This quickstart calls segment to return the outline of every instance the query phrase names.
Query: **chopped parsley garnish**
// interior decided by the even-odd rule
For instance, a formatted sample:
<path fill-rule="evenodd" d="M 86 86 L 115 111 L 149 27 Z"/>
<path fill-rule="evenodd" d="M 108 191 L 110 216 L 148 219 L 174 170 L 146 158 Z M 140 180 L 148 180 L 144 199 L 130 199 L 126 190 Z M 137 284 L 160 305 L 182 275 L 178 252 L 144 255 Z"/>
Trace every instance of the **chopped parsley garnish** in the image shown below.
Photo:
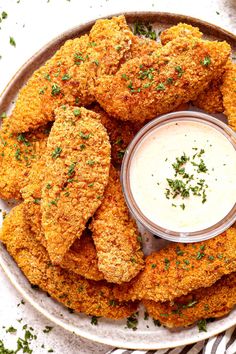
<path fill-rule="evenodd" d="M 93 166 L 95 163 L 96 162 L 92 160 L 88 160 L 87 163 L 88 165 Z"/>
<path fill-rule="evenodd" d="M 128 328 L 134 330 L 134 331 L 137 330 L 138 320 L 137 315 L 138 317 L 138 313 L 135 313 L 133 314 L 129 317 L 127 319 L 127 323 L 126 323 Z"/>
<path fill-rule="evenodd" d="M 81 113 L 80 109 L 74 109 L 73 113 L 75 117 L 76 116 L 80 116 L 81 114 Z"/>
<path fill-rule="evenodd" d="M 86 60 L 82 57 L 82 53 L 78 52 L 79 53 L 75 53 L 74 56 L 74 61 L 76 65 L 80 65 L 82 61 L 83 62 Z"/>
<path fill-rule="evenodd" d="M 13 37 L 12 38 L 11 36 L 9 41 L 12 46 L 16 47 L 16 43 Z"/>
<path fill-rule="evenodd" d="M 211 58 L 208 56 L 207 56 L 202 60 L 200 62 L 202 66 L 209 66 L 211 63 Z"/>
<path fill-rule="evenodd" d="M 191 197 L 192 196 L 196 196 L 201 197 L 203 205 L 207 200 L 206 190 L 209 186 L 205 183 L 205 179 L 199 178 L 196 174 L 205 173 L 209 170 L 201 156 L 206 152 L 203 148 L 198 151 L 198 148 L 194 147 L 192 149 L 197 152 L 192 156 L 187 156 L 184 152 L 180 157 L 176 157 L 176 162 L 172 163 L 172 167 L 175 172 L 175 178 L 165 178 L 168 185 L 164 192 L 167 199 L 172 199 L 172 205 L 174 207 L 178 206 L 173 201 L 177 197 L 183 200 Z M 186 169 L 190 163 L 194 168 L 195 174 L 186 173 Z M 186 206 L 184 202 L 178 205 L 184 210 L 185 210 Z"/>
<path fill-rule="evenodd" d="M 165 86 L 164 83 L 160 83 L 156 86 L 156 90 L 161 91 L 165 90 Z"/>
<path fill-rule="evenodd" d="M 178 73 L 178 77 L 182 77 L 182 76 L 184 72 L 184 71 L 181 66 L 176 66 L 175 69 Z"/>
<path fill-rule="evenodd" d="M 56 147 L 54 151 L 52 153 L 52 158 L 55 159 L 59 157 L 62 151 L 62 148 L 60 147 Z"/>
<path fill-rule="evenodd" d="M 148 23 L 136 22 L 134 24 L 134 29 L 133 31 L 134 35 L 141 35 L 151 39 L 156 40 L 157 36 L 155 30 L 153 30 L 152 25 Z"/>
<path fill-rule="evenodd" d="M 168 77 L 170 78 L 167 78 L 166 83 L 168 84 L 172 84 L 174 80 L 172 77 Z"/>
<path fill-rule="evenodd" d="M 50 326 L 45 326 L 45 330 L 44 328 L 43 333 L 48 333 L 54 328 Z"/>
<path fill-rule="evenodd" d="M 8 16 L 8 15 L 4 10 L 1 15 L 2 19 L 6 19 Z"/>
<path fill-rule="evenodd" d="M 197 323 L 197 327 L 198 325 L 199 332 L 203 332 L 201 331 L 207 332 L 207 323 L 205 319 L 201 319 L 203 320 L 199 320 Z"/>
<path fill-rule="evenodd" d="M 62 77 L 63 82 L 64 81 L 67 81 L 71 79 L 71 76 L 68 74 L 64 74 Z"/>
<path fill-rule="evenodd" d="M 98 323 L 98 317 L 96 316 L 92 316 L 91 320 L 91 324 L 93 325 L 97 325 Z"/>
<path fill-rule="evenodd" d="M 154 76 L 153 74 L 154 70 L 154 68 L 150 68 L 146 70 L 141 70 L 140 69 L 138 78 L 142 80 L 146 79 L 146 78 L 150 80 L 153 80 Z"/>
<path fill-rule="evenodd" d="M 168 270 L 170 265 L 170 263 L 169 259 L 165 258 L 164 260 L 165 266 L 165 270 Z"/>
<path fill-rule="evenodd" d="M 26 146 L 30 146 L 31 144 L 25 137 L 24 133 L 20 133 L 19 135 L 18 133 L 17 139 L 20 143 L 21 142 Z"/>
<path fill-rule="evenodd" d="M 61 91 L 60 87 L 56 84 L 53 84 L 52 86 L 51 95 L 54 96 L 59 95 Z"/>
<path fill-rule="evenodd" d="M 70 177 L 74 175 L 75 173 L 75 169 L 76 163 L 72 163 L 69 167 L 68 172 L 68 176 L 70 176 Z"/>
<path fill-rule="evenodd" d="M 91 134 L 84 134 L 83 132 L 79 132 L 79 135 L 82 139 L 87 140 L 90 138 Z"/>
<path fill-rule="evenodd" d="M 4 119 L 4 118 L 8 117 L 7 116 L 6 112 L 3 112 L 0 116 L 0 118 Z"/>
<path fill-rule="evenodd" d="M 6 328 L 6 333 L 16 333 L 17 332 L 17 328 L 16 330 L 13 326 L 10 326 L 7 330 Z"/>
<path fill-rule="evenodd" d="M 119 159 L 122 159 L 125 153 L 125 151 L 124 150 L 120 150 L 117 155 Z"/>
<path fill-rule="evenodd" d="M 153 319 L 153 321 L 154 325 L 160 327 L 161 325 L 160 321 L 155 319 Z"/>

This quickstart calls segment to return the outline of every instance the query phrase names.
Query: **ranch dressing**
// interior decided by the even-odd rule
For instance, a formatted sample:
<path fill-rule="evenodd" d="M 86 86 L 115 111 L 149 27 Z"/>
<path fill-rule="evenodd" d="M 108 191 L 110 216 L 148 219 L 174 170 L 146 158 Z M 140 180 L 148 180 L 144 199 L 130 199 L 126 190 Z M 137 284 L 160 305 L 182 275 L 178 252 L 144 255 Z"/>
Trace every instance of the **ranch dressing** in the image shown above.
<path fill-rule="evenodd" d="M 217 129 L 207 124 L 193 121 L 182 121 L 165 124 L 155 129 L 145 137 L 135 151 L 130 167 L 130 187 L 134 200 L 144 216 L 157 225 L 165 229 L 178 232 L 192 232 L 202 230 L 215 224 L 224 218 L 230 211 L 236 202 L 236 151 L 228 139 Z"/>

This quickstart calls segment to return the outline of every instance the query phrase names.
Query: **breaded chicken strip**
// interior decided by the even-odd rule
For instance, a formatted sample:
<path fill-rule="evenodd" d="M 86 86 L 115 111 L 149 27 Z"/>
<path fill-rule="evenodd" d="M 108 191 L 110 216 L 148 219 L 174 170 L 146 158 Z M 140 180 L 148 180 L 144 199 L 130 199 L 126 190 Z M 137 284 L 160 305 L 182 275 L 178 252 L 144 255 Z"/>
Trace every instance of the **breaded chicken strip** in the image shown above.
<path fill-rule="evenodd" d="M 90 281 L 76 274 L 67 271 L 58 266 L 53 266 L 45 249 L 36 239 L 24 217 L 21 204 L 13 209 L 4 221 L 3 227 L 0 234 L 0 238 L 6 245 L 8 251 L 15 260 L 31 284 L 39 286 L 43 290 L 49 293 L 53 298 L 67 306 L 79 312 L 83 312 L 89 315 L 102 316 L 110 318 L 122 318 L 128 316 L 136 310 L 136 304 L 128 303 L 119 303 L 115 301 L 112 290 L 112 286 L 108 285 L 105 281 L 98 282 Z"/>
<path fill-rule="evenodd" d="M 119 172 L 111 165 L 109 181 L 105 192 L 103 201 L 100 207 L 95 214 L 93 218 L 90 226 L 97 253 L 99 270 L 103 273 L 106 280 L 110 282 L 117 283 L 128 282 L 138 274 L 143 267 L 143 254 L 141 250 L 141 245 L 139 239 L 139 233 L 135 221 L 131 218 L 123 196 L 122 190 L 120 182 Z"/>
<path fill-rule="evenodd" d="M 81 275 L 87 279 L 95 280 L 98 281 L 104 279 L 103 273 L 99 270 L 98 265 L 98 261 L 96 249 L 91 235 L 87 229 L 83 233 L 81 237 L 75 241 L 69 250 L 65 255 L 61 263 L 61 267 L 66 269 L 71 272 Z"/>
<path fill-rule="evenodd" d="M 27 184 L 27 178 L 31 170 L 40 158 L 46 148 L 47 139 L 49 132 L 48 127 L 45 126 L 35 131 L 26 134 L 22 133 L 18 134 L 11 134 L 9 131 L 9 118 L 5 118 L 4 121 L 3 127 L 0 133 L 0 198 L 5 199 L 21 199 L 21 194 L 20 190 Z"/>
<path fill-rule="evenodd" d="M 171 27 L 161 32 L 160 37 L 162 45 L 164 45 L 176 38 L 179 37 L 194 37 L 201 38 L 203 34 L 200 31 L 198 27 L 194 27 L 185 23 L 178 23 L 180 24 Z"/>
<path fill-rule="evenodd" d="M 87 221 L 95 212 L 100 205 L 102 201 L 104 190 L 108 182 L 110 163 L 110 147 L 109 138 L 105 129 L 99 120 L 99 116 L 95 112 L 89 111 L 84 108 L 79 109 L 74 107 L 65 106 L 56 110 L 56 119 L 48 139 L 46 158 L 46 164 L 42 192 L 42 223 L 47 243 L 47 249 L 52 262 L 57 264 L 61 262 L 65 254 L 76 239 L 80 237 L 86 226 Z"/>
<path fill-rule="evenodd" d="M 188 294 L 191 291 L 203 287 L 209 287 L 224 275 L 229 274 L 236 271 L 236 228 L 230 228 L 227 232 L 207 241 L 190 244 L 173 243 L 166 248 L 153 253 L 146 258 L 146 262 L 145 269 L 134 279 L 129 284 L 120 286 L 115 289 L 115 296 L 121 300 L 128 300 L 145 299 L 164 302 L 165 301 L 171 301 L 177 297 Z"/>
<path fill-rule="evenodd" d="M 120 165 L 122 161 L 125 151 L 127 147 L 138 131 L 142 128 L 143 124 L 135 123 L 129 121 L 125 122 L 114 118 L 110 116 L 98 105 L 95 105 L 92 110 L 99 113 L 101 122 L 106 129 L 109 136 L 111 147 L 111 153 L 112 163 L 116 165 Z"/>
<path fill-rule="evenodd" d="M 84 277 L 87 279 L 96 280 L 96 281 L 104 279 L 103 274 L 99 271 L 98 266 L 98 261 L 96 251 L 93 240 L 90 233 L 88 229 L 85 229 L 80 239 L 76 239 L 75 241 L 65 255 L 60 265 L 61 267 Z M 40 204 L 30 202 L 26 202 L 22 204 L 22 208 L 24 215 L 24 219 L 28 224 L 32 233 L 40 244 L 47 248 L 47 244 L 46 239 L 44 233 L 42 229 L 42 216 Z"/>
<path fill-rule="evenodd" d="M 217 76 L 219 70 L 225 65 L 230 53 L 230 46 L 225 42 L 216 42 L 204 41 L 195 37 L 189 38 L 179 37 L 172 41 L 152 55 L 133 59 L 125 63 L 117 73 L 113 76 L 105 76 L 98 79 L 95 94 L 96 98 L 99 103 L 110 115 L 123 120 L 129 120 L 141 122 L 155 118 L 158 114 L 166 113 L 175 109 L 181 104 L 195 99 L 201 91 L 205 89 L 211 80 Z"/>
<path fill-rule="evenodd" d="M 232 129 L 236 130 L 236 64 L 231 62 L 232 61 L 228 61 L 225 73 L 223 77 L 223 83 L 221 87 L 221 90 L 223 97 L 224 112 L 228 118 L 228 122 Z"/>
<path fill-rule="evenodd" d="M 194 105 L 199 108 L 204 110 L 209 113 L 221 113 L 224 111 L 222 94 L 220 89 L 222 82 L 221 77 L 219 77 L 219 78 L 212 81 L 206 89 L 199 94 L 197 98 L 193 102 Z"/>
<path fill-rule="evenodd" d="M 54 112 L 55 108 L 63 104 L 78 105 L 87 106 L 95 100 L 92 91 L 93 83 L 97 76 L 108 74 L 114 74 L 125 60 L 130 57 L 130 51 L 133 35 L 126 23 L 124 15 L 110 19 L 98 20 L 91 30 L 90 34 L 72 40 L 68 40 L 46 63 L 33 74 L 25 87 L 21 89 L 14 109 L 11 116 L 11 123 L 10 127 L 12 132 L 21 132 L 36 128 L 41 125 L 54 120 Z"/>
<path fill-rule="evenodd" d="M 149 314 L 151 316 L 165 326 L 170 328 L 185 327 L 190 325 L 201 319 L 214 318 L 222 317 L 230 312 L 236 303 L 236 273 L 234 273 L 224 276 L 210 287 L 208 288 L 200 288 L 186 295 L 173 300 L 173 302 L 155 302 L 151 300 L 144 300 L 143 303 Z"/>

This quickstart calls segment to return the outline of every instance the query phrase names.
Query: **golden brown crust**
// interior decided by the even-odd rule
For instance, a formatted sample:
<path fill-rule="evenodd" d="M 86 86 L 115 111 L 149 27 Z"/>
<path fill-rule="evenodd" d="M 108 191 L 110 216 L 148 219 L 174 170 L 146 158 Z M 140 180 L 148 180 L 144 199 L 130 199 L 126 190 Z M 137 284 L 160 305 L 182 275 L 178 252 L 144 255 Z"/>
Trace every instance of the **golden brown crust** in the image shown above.
<path fill-rule="evenodd" d="M 173 243 L 166 248 L 153 253 L 146 258 L 145 269 L 134 279 L 127 285 L 123 285 L 115 289 L 115 296 L 122 300 L 128 300 L 145 299 L 157 301 L 171 301 L 177 297 L 188 294 L 191 291 L 203 287 L 209 287 L 224 275 L 232 273 L 236 270 L 236 228 L 230 228 L 227 232 L 207 241 L 190 244 Z"/>
<path fill-rule="evenodd" d="M 38 163 L 39 158 L 46 148 L 46 144 L 49 131 L 46 126 L 26 134 L 10 134 L 8 126 L 9 122 L 9 118 L 5 118 L 3 126 L 0 136 L 0 172 L 1 170 L 0 179 L 0 198 L 5 199 L 21 199 L 21 189 L 27 185 L 30 172 L 34 165 Z"/>
<path fill-rule="evenodd" d="M 223 99 L 222 94 L 220 88 L 222 83 L 221 76 L 217 79 L 213 80 L 205 90 L 201 92 L 193 103 L 195 106 L 206 111 L 206 112 L 215 114 L 216 113 L 223 113 L 224 109 L 223 104 Z"/>
<path fill-rule="evenodd" d="M 236 64 L 231 62 L 230 60 L 229 60 L 226 66 L 226 70 L 224 75 L 223 78 L 223 83 L 221 87 L 221 90 L 223 97 L 224 112 L 228 118 L 228 122 L 232 129 L 236 130 Z"/>
<path fill-rule="evenodd" d="M 23 203 L 13 209 L 5 220 L 0 235 L 1 241 L 5 243 L 8 251 L 15 260 L 23 272 L 31 283 L 38 286 L 58 301 L 71 308 L 79 312 L 83 312 L 89 315 L 99 316 L 103 316 L 116 319 L 126 317 L 136 310 L 138 304 L 128 303 L 118 303 L 114 298 L 111 286 L 104 281 L 96 282 L 86 279 L 76 274 L 67 271 L 58 266 L 53 266 L 45 249 L 36 239 L 31 229 L 24 216 L 23 209 Z"/>
<path fill-rule="evenodd" d="M 205 89 L 211 80 L 217 76 L 219 70 L 225 65 L 230 53 L 230 46 L 225 42 L 204 41 L 195 37 L 189 38 L 179 37 L 172 41 L 152 55 L 134 59 L 127 61 L 114 76 L 104 76 L 98 79 L 96 84 L 95 93 L 96 98 L 99 103 L 110 115 L 123 120 L 129 120 L 141 122 L 155 118 L 158 114 L 166 113 L 175 109 L 181 104 L 195 99 L 201 91 Z"/>
<path fill-rule="evenodd" d="M 99 270 L 103 273 L 106 280 L 110 282 L 117 283 L 128 282 L 138 274 L 143 267 L 144 264 L 140 241 L 138 239 L 139 233 L 135 221 L 131 218 L 127 207 L 125 203 L 119 177 L 119 172 L 111 165 L 109 181 L 105 191 L 103 202 L 93 217 L 92 222 L 90 226 L 97 253 Z"/>
<path fill-rule="evenodd" d="M 73 244 L 70 249 L 65 255 L 61 263 L 61 267 L 71 272 L 81 275 L 87 279 L 98 281 L 104 279 L 103 273 L 99 270 L 98 265 L 98 261 L 97 254 L 94 243 L 89 230 L 85 230 L 82 235 L 80 239 L 76 239 L 76 240 Z"/>
<path fill-rule="evenodd" d="M 87 279 L 96 280 L 96 281 L 104 279 L 103 274 L 99 271 L 98 266 L 98 261 L 96 251 L 93 240 L 88 229 L 85 229 L 80 239 L 76 239 L 75 241 L 65 255 L 60 265 L 63 268 L 70 272 L 72 272 L 82 276 Z M 47 249 L 47 244 L 45 236 L 42 229 L 42 217 L 41 208 L 40 204 L 36 204 L 35 202 L 25 202 L 22 206 L 22 210 L 26 222 L 29 226 L 32 234 L 34 234 L 37 241 Z"/>
<path fill-rule="evenodd" d="M 129 53 L 133 35 L 126 23 L 125 16 L 119 16 L 109 20 L 106 19 L 97 21 L 91 30 L 90 34 L 72 40 L 68 40 L 48 61 L 33 74 L 26 85 L 20 91 L 15 107 L 11 116 L 11 123 L 10 127 L 12 132 L 20 132 L 30 130 L 55 119 L 54 114 L 54 110 L 62 104 L 79 105 L 87 106 L 95 100 L 92 91 L 95 77 L 106 74 L 112 74 L 117 71 L 127 53 Z"/>
<path fill-rule="evenodd" d="M 194 37 L 201 38 L 203 34 L 200 31 L 198 27 L 194 27 L 185 23 L 179 23 L 178 25 L 174 26 L 171 27 L 163 31 L 162 32 L 160 36 L 161 41 L 162 45 L 164 45 L 176 38 L 179 37 Z"/>
<path fill-rule="evenodd" d="M 130 59 L 133 58 L 142 56 L 146 55 L 150 55 L 157 51 L 161 46 L 161 44 L 154 40 L 146 38 L 142 38 L 137 36 L 133 36 L 132 38 L 132 42 L 130 52 Z"/>
<path fill-rule="evenodd" d="M 196 321 L 209 318 L 219 318 L 229 313 L 236 304 L 236 273 L 232 273 L 232 274 L 224 276 L 209 288 L 200 288 L 190 293 L 189 294 L 173 300 L 173 302 L 155 302 L 151 300 L 144 300 L 143 303 L 147 310 L 150 316 L 157 320 L 162 324 L 170 328 L 185 327 L 195 323 Z"/>
<path fill-rule="evenodd" d="M 87 221 L 94 213 L 101 203 L 105 187 L 108 182 L 110 163 L 110 148 L 109 139 L 106 131 L 100 122 L 97 114 L 84 108 L 67 107 L 56 109 L 56 119 L 48 139 L 46 157 L 46 164 L 42 192 L 42 223 L 47 243 L 47 248 L 52 262 L 59 263 L 61 262 L 65 254 L 76 239 L 80 237 L 86 226 Z"/>

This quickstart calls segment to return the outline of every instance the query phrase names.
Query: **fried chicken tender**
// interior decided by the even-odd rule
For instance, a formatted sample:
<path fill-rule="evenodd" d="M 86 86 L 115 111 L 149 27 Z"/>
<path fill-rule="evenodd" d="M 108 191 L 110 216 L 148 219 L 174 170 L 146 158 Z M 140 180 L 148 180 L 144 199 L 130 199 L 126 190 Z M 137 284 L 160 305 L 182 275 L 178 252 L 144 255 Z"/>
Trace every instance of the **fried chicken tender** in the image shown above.
<path fill-rule="evenodd" d="M 220 89 L 222 82 L 221 77 L 217 79 L 212 81 L 206 89 L 199 94 L 197 98 L 193 102 L 194 105 L 199 108 L 204 110 L 209 113 L 223 113 L 224 109 L 223 104 L 223 99 L 222 94 Z"/>
<path fill-rule="evenodd" d="M 236 64 L 231 62 L 232 61 L 228 61 L 225 73 L 223 77 L 223 83 L 221 87 L 221 90 L 223 97 L 224 112 L 228 118 L 228 122 L 232 129 L 236 130 Z"/>
<path fill-rule="evenodd" d="M 0 133 L 0 172 L 0 198 L 5 199 L 22 199 L 21 190 L 27 183 L 27 178 L 31 170 L 40 158 L 46 148 L 46 144 L 49 131 L 48 132 L 48 127 L 45 126 L 29 133 L 11 134 L 9 131 L 9 118 L 6 118 Z"/>
<path fill-rule="evenodd" d="M 224 276 L 209 288 L 200 288 L 187 295 L 174 299 L 173 302 L 155 302 L 151 300 L 144 300 L 143 303 L 146 308 L 149 315 L 155 319 L 160 321 L 160 323 L 169 328 L 184 327 L 194 324 L 198 320 L 210 318 L 217 318 L 222 317 L 230 312 L 236 303 L 236 273 L 234 273 Z"/>
<path fill-rule="evenodd" d="M 11 116 L 10 126 L 11 132 L 21 132 L 30 130 L 55 119 L 54 110 L 63 104 L 87 106 L 95 100 L 92 91 L 93 83 L 97 75 L 114 74 L 125 59 L 125 58 L 130 51 L 133 35 L 126 23 L 124 15 L 110 19 L 98 20 L 93 27 L 89 35 L 85 35 L 81 37 L 66 41 L 64 45 L 41 67 L 33 74 L 26 85 L 21 89 Z"/>
<path fill-rule="evenodd" d="M 123 120 L 129 120 L 141 122 L 154 118 L 158 115 L 172 111 L 181 104 L 195 99 L 201 91 L 205 89 L 211 80 L 217 76 L 219 70 L 225 65 L 230 53 L 230 46 L 225 42 L 204 41 L 195 37 L 190 38 L 178 37 L 158 50 L 152 56 L 145 56 L 127 61 L 114 76 L 104 76 L 97 79 L 97 85 L 95 89 L 95 95 L 98 102 L 110 115 Z"/>
<path fill-rule="evenodd" d="M 99 316 L 103 316 L 116 319 L 128 316 L 136 310 L 138 304 L 128 303 L 120 303 L 115 301 L 112 290 L 112 286 L 108 284 L 104 281 L 96 282 L 86 279 L 72 272 L 67 271 L 58 266 L 53 266 L 45 249 L 37 240 L 24 216 L 23 209 L 23 203 L 13 209 L 4 221 L 3 227 L 0 234 L 1 241 L 5 243 L 8 251 L 17 263 L 31 284 L 38 286 L 56 300 L 73 309 L 79 312 L 83 312 L 89 315 Z"/>
<path fill-rule="evenodd" d="M 117 283 L 128 282 L 138 274 L 143 267 L 144 264 L 140 241 L 138 240 L 139 234 L 135 221 L 131 218 L 127 207 L 125 203 L 119 177 L 119 172 L 111 165 L 109 181 L 104 195 L 104 199 L 100 207 L 95 214 L 90 225 L 91 230 L 97 253 L 99 270 L 103 273 L 106 280 L 110 282 Z"/>
<path fill-rule="evenodd" d="M 99 270 L 98 265 L 98 261 L 96 249 L 91 235 L 87 229 L 83 233 L 81 237 L 74 242 L 70 249 L 65 255 L 61 263 L 61 267 L 66 269 L 71 272 L 81 275 L 87 279 L 98 281 L 104 279 L 103 273 Z"/>
<path fill-rule="evenodd" d="M 176 38 L 179 37 L 192 37 L 201 38 L 203 34 L 200 31 L 198 27 L 194 27 L 185 23 L 178 23 L 180 24 L 171 27 L 161 32 L 160 37 L 162 45 L 164 45 Z"/>
<path fill-rule="evenodd" d="M 134 279 L 129 284 L 120 286 L 115 289 L 115 296 L 122 300 L 129 300 L 144 299 L 156 301 L 171 301 L 180 296 L 188 294 L 191 291 L 203 287 L 209 287 L 224 275 L 229 274 L 236 271 L 236 228 L 230 228 L 224 233 L 212 239 L 202 242 L 190 244 L 173 243 L 166 248 L 153 253 L 146 258 L 145 269 Z"/>
<path fill-rule="evenodd" d="M 53 263 L 57 264 L 61 262 L 65 254 L 76 239 L 80 237 L 86 226 L 87 221 L 95 212 L 100 205 L 102 201 L 104 190 L 108 182 L 110 163 L 110 147 L 109 138 L 105 129 L 99 120 L 99 115 L 84 108 L 79 108 L 67 106 L 56 110 L 56 119 L 48 139 L 46 157 L 46 164 L 42 192 L 42 223 L 47 243 L 47 248 L 50 257 Z"/>
<path fill-rule="evenodd" d="M 60 265 L 61 267 L 66 269 L 71 272 L 75 273 L 84 277 L 87 279 L 96 280 L 96 281 L 104 279 L 103 274 L 99 271 L 98 267 L 98 263 L 96 251 L 92 237 L 89 230 L 85 229 L 82 234 L 81 238 L 75 240 L 75 241 L 65 255 Z M 28 224 L 33 235 L 34 234 L 37 241 L 47 249 L 47 244 L 46 239 L 44 233 L 42 229 L 42 216 L 40 204 L 38 204 L 31 202 L 25 202 L 22 206 L 23 211 L 25 220 Z"/>
<path fill-rule="evenodd" d="M 109 116 L 98 104 L 91 109 L 96 112 L 99 113 L 101 122 L 106 129 L 109 136 L 111 147 L 111 153 L 112 163 L 116 165 L 120 165 L 122 161 L 124 153 L 127 147 L 134 137 L 138 131 L 142 128 L 143 124 L 135 123 L 129 121 L 125 122 L 114 118 Z"/>

